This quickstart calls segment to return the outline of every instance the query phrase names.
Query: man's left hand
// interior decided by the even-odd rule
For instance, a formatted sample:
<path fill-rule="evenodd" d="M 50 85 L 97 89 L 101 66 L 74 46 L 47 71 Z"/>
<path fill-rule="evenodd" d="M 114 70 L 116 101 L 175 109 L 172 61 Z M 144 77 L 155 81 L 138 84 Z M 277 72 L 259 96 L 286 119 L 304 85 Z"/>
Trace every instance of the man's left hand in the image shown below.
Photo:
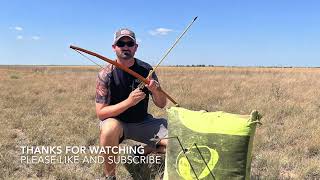
<path fill-rule="evenodd" d="M 146 84 L 145 86 L 153 93 L 157 91 L 160 87 L 160 85 L 156 80 L 152 79 L 151 78 L 149 85 Z"/>

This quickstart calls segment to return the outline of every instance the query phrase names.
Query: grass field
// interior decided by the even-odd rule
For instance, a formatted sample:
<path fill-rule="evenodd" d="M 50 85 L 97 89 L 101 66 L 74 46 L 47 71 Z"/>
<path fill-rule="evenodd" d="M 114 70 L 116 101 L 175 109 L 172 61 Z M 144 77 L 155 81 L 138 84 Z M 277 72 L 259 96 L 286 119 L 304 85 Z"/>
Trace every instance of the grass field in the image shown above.
<path fill-rule="evenodd" d="M 256 109 L 263 114 L 262 126 L 258 127 L 254 143 L 251 175 L 252 179 L 320 179 L 320 100 L 320 68 L 247 68 L 225 67 L 161 67 L 157 73 L 163 88 L 183 107 L 194 110 L 223 111 L 240 114 L 249 114 L 251 110 Z M 95 95 L 95 78 L 99 69 L 95 67 L 67 66 L 63 67 L 55 66 L 1 66 L 0 72 L 0 179 L 24 179 L 29 178 L 60 179 L 94 179 L 101 176 L 102 169 L 100 164 L 60 164 L 56 165 L 38 164 L 30 165 L 20 163 L 19 158 L 21 154 L 20 146 L 26 145 L 33 146 L 98 145 L 98 136 L 99 132 L 94 103 Z M 150 112 L 156 116 L 166 117 L 165 110 L 158 109 L 150 102 Z M 123 179 L 129 177 L 124 167 L 119 167 L 118 178 Z"/>

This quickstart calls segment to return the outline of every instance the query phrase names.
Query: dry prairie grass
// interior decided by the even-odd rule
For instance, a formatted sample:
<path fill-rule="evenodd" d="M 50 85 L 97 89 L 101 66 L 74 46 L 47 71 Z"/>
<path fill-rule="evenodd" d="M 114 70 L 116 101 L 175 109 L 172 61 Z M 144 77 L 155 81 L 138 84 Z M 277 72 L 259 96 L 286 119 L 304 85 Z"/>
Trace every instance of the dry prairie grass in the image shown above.
<path fill-rule="evenodd" d="M 320 69 L 314 68 L 241 68 L 209 67 L 161 67 L 157 72 L 163 87 L 183 107 L 195 110 L 205 109 L 211 111 L 219 110 L 247 115 L 251 110 L 256 109 L 264 115 L 262 121 L 263 125 L 258 128 L 254 143 L 252 169 L 252 179 L 320 179 L 320 127 L 318 122 L 320 114 L 320 80 Z M 20 164 L 19 159 L 21 145 L 49 145 L 54 146 L 77 145 L 98 145 L 98 121 L 95 115 L 94 103 L 95 87 L 95 79 L 98 68 L 92 67 L 76 67 L 68 66 L 64 67 L 48 66 L 35 67 L 31 66 L 7 67 L 3 65 L 0 69 L 0 129 L 0 179 L 19 179 L 34 178 L 57 179 L 93 179 L 101 176 L 101 166 L 97 164 L 73 164 L 51 165 L 38 164 L 34 165 Z M 150 111 L 157 116 L 165 116 L 165 110 L 158 110 L 151 102 Z M 128 173 L 119 166 L 121 180 L 129 177 Z"/>

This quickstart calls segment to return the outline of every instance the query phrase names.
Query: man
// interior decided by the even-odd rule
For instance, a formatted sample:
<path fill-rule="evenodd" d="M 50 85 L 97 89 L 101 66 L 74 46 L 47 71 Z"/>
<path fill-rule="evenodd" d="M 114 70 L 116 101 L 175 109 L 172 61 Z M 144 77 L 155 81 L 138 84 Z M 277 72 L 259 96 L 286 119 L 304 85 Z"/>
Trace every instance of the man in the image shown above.
<path fill-rule="evenodd" d="M 100 71 L 97 78 L 96 91 L 96 111 L 97 115 L 100 120 L 100 146 L 104 147 L 109 146 L 113 147 L 118 145 L 125 139 L 132 139 L 147 144 L 146 148 L 144 148 L 145 155 L 157 147 L 157 152 L 165 153 L 165 147 L 168 142 L 164 139 L 156 143 L 150 140 L 156 136 L 161 139 L 167 135 L 167 123 L 165 119 L 155 119 L 147 112 L 148 106 L 149 94 L 151 95 L 154 103 L 157 107 L 162 108 L 166 107 L 166 97 L 159 89 L 160 86 L 155 72 L 150 79 L 150 84 L 146 85 L 142 90 L 137 87 L 141 82 L 129 74 L 109 63 L 104 69 Z M 147 63 L 133 57 L 138 47 L 134 32 L 128 29 L 120 29 L 115 34 L 112 48 L 117 57 L 116 61 L 143 76 L 147 77 L 152 67 Z M 115 179 L 115 164 L 108 161 L 108 157 L 116 155 L 111 152 L 105 154 L 104 172 L 107 179 Z"/>

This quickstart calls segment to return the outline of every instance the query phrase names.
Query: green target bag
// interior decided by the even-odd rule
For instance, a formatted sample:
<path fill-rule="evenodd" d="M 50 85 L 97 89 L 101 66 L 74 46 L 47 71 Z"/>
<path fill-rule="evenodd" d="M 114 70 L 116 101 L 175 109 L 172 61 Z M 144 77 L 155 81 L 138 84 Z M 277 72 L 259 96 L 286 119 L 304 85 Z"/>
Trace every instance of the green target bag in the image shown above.
<path fill-rule="evenodd" d="M 253 111 L 250 115 L 244 115 L 232 114 L 220 111 L 216 112 L 197 111 L 193 111 L 178 107 L 172 107 L 167 110 L 168 116 L 168 122 L 169 138 L 167 150 L 165 174 L 164 179 L 174 180 L 183 179 L 187 180 L 192 179 L 214 179 L 218 180 L 233 179 L 250 179 L 250 172 L 252 144 L 256 126 L 256 124 L 260 122 L 261 116 L 257 111 Z"/>

